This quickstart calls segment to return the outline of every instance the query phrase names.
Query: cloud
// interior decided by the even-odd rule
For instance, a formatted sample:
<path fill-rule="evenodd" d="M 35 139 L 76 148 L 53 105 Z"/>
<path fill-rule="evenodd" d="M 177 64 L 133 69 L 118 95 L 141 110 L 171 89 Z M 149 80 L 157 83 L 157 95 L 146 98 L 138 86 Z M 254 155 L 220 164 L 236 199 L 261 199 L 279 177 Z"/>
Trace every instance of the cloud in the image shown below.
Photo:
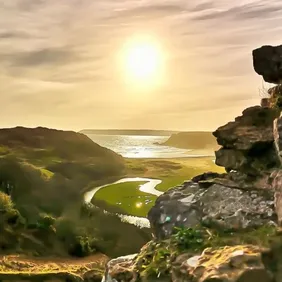
<path fill-rule="evenodd" d="M 194 120 L 202 118 L 204 109 L 206 126 L 214 129 L 221 119 L 233 119 L 236 112 L 257 99 L 261 80 L 252 69 L 251 51 L 263 44 L 278 45 L 281 41 L 282 0 L 245 0 L 237 1 L 215 0 L 94 0 L 16 0 L 12 1 L 0 0 L 0 80 L 1 90 L 0 101 L 6 110 L 1 112 L 1 118 L 11 125 L 18 122 L 29 124 L 30 120 L 47 126 L 51 116 L 60 118 L 57 127 L 75 124 L 82 129 L 86 123 L 91 128 L 91 122 L 98 127 L 139 127 L 187 128 L 195 126 Z M 160 43 L 166 56 L 165 78 L 160 88 L 145 93 L 124 83 L 125 78 L 118 57 L 123 44 L 131 37 L 140 33 L 149 33 Z M 47 99 L 44 115 L 40 110 L 35 110 Z M 12 110 L 17 104 L 17 114 L 22 117 L 17 119 Z M 155 124 L 150 119 L 159 120 Z M 221 106 L 229 110 L 220 110 Z"/>
<path fill-rule="evenodd" d="M 265 17 L 269 17 L 277 15 L 280 15 L 282 8 L 282 4 L 269 5 L 268 3 L 263 4 L 262 2 L 255 2 L 251 3 L 245 4 L 223 9 L 211 9 L 207 12 L 203 13 L 202 14 L 203 10 L 198 10 L 198 14 L 193 16 L 193 20 L 217 20 L 222 21 L 228 19 L 238 19 L 249 20 L 254 18 L 258 19 L 262 19 Z"/>
<path fill-rule="evenodd" d="M 32 67 L 41 65 L 45 65 L 52 64 L 50 65 L 64 64 L 68 62 L 73 59 L 76 59 L 74 54 L 70 51 L 66 49 L 44 49 L 40 50 L 31 52 L 25 52 L 20 54 L 16 54 L 16 55 L 13 59 L 13 64 L 16 66 L 21 66 Z"/>
<path fill-rule="evenodd" d="M 151 4 L 143 5 L 136 5 L 132 7 L 127 9 L 123 9 L 116 11 L 110 16 L 109 15 L 109 19 L 120 19 L 127 20 L 128 18 L 141 17 L 162 16 L 176 14 L 183 12 L 185 8 L 185 6 L 170 4 L 158 4 L 160 5 L 153 4 L 149 3 Z"/>
<path fill-rule="evenodd" d="M 4 31 L 6 32 L 0 32 L 0 40 L 3 39 L 23 38 L 27 38 L 29 36 L 26 33 L 22 32 L 16 32 L 12 31 L 14 32 Z"/>

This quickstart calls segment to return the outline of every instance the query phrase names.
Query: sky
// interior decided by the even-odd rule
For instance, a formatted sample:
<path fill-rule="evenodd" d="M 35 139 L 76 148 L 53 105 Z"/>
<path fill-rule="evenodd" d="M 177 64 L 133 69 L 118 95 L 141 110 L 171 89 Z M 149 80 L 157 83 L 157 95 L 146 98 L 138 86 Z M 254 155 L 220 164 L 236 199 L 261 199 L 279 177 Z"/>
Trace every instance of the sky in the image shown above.
<path fill-rule="evenodd" d="M 263 45 L 282 45 L 282 0 L 221 0 L 217 1 L 199 0 L 49 0 L 0 0 L 0 127 L 13 127 L 19 125 L 31 127 L 39 126 L 76 130 L 88 128 L 102 129 L 107 128 L 142 129 L 195 130 L 213 130 L 240 115 L 243 109 L 260 103 L 261 90 L 269 86 L 253 71 L 252 60 L 252 50 Z M 128 84 L 120 62 L 120 51 L 128 40 L 140 35 L 147 35 L 160 45 L 166 61 L 162 67 L 162 78 L 158 85 L 144 89 L 138 85 Z"/>

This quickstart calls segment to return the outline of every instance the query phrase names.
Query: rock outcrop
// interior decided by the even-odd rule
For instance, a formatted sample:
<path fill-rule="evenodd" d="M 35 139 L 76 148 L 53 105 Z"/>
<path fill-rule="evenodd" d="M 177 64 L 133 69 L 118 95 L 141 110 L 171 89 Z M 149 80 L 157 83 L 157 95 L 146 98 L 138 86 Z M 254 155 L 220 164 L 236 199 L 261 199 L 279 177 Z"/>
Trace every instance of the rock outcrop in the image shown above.
<path fill-rule="evenodd" d="M 268 108 L 263 108 L 259 106 L 255 106 L 244 110 L 242 116 L 237 117 L 234 121 L 220 127 L 213 133 L 217 140 L 218 144 L 222 146 L 222 148 L 216 152 L 216 164 L 224 167 L 229 171 L 233 170 L 243 172 L 252 175 L 260 175 L 262 171 L 276 167 L 278 164 L 278 159 L 275 153 L 273 130 L 273 123 L 279 114 L 276 109 Z"/>
<path fill-rule="evenodd" d="M 266 82 L 278 84 L 282 82 L 282 45 L 274 47 L 272 46 L 263 46 L 253 51 L 253 65 L 255 70 L 258 74 L 263 76 L 263 77 Z"/>
<path fill-rule="evenodd" d="M 150 211 L 148 216 L 156 238 L 161 239 L 169 238 L 176 227 L 195 227 L 199 225 L 203 225 L 224 230 L 237 230 L 254 228 L 269 224 L 270 225 L 275 225 L 277 221 L 274 206 L 274 197 L 272 191 L 256 190 L 242 190 L 215 183 L 208 188 L 201 188 L 201 184 L 190 181 L 177 188 L 171 189 L 158 198 L 154 206 Z"/>

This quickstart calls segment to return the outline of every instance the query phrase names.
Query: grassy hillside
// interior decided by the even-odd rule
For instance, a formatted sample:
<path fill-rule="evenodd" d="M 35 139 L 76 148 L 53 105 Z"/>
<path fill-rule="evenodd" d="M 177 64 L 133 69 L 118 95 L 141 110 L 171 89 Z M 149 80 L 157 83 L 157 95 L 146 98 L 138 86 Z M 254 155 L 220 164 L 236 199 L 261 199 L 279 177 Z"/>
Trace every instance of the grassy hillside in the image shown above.
<path fill-rule="evenodd" d="M 53 255 L 60 256 L 83 256 L 98 252 L 113 256 L 137 251 L 150 237 L 149 231 L 139 230 L 135 227 L 120 221 L 118 217 L 108 215 L 96 208 L 85 206 L 82 201 L 82 193 L 87 187 L 123 176 L 125 167 L 123 158 L 115 153 L 96 144 L 85 135 L 73 132 L 67 132 L 43 128 L 37 128 L 33 129 L 19 127 L 10 129 L 0 129 L 0 254 L 9 254 L 18 253 L 41 256 Z M 129 240 L 128 234 L 134 234 L 135 240 Z"/>
<path fill-rule="evenodd" d="M 197 149 L 201 150 L 204 149 L 209 149 L 214 150 L 218 148 L 218 145 L 215 138 L 212 134 L 211 132 L 179 132 L 181 133 L 174 134 L 165 142 L 162 145 L 180 148 L 185 149 Z"/>

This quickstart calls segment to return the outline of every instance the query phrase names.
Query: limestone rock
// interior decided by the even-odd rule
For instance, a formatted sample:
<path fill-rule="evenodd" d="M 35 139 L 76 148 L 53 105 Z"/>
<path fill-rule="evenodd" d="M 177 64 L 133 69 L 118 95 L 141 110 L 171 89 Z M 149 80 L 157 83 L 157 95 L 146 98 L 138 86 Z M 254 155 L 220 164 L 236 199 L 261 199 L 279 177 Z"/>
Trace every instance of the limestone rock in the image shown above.
<path fill-rule="evenodd" d="M 273 132 L 275 145 L 276 151 L 280 161 L 280 164 L 282 164 L 282 116 L 281 116 L 274 121 L 274 125 Z"/>
<path fill-rule="evenodd" d="M 271 104 L 270 101 L 270 99 L 268 98 L 262 98 L 261 101 L 260 106 L 261 104 L 261 107 L 265 108 L 269 108 Z"/>
<path fill-rule="evenodd" d="M 261 255 L 261 251 L 258 247 L 252 246 L 237 246 L 233 247 L 224 247 L 217 249 L 206 249 L 199 258 L 197 255 L 193 266 L 190 262 L 191 258 L 182 264 L 182 268 L 192 277 L 191 281 L 212 282 L 264 282 L 272 282 L 273 280 L 272 274 L 267 271 L 262 261 Z"/>
<path fill-rule="evenodd" d="M 273 143 L 273 123 L 274 119 L 278 116 L 278 112 L 274 109 L 267 108 L 263 108 L 259 106 L 254 106 L 247 109 L 243 111 L 242 116 L 237 117 L 234 122 L 230 122 L 225 125 L 218 128 L 213 134 L 217 139 L 218 144 L 225 147 L 225 148 L 245 151 L 253 149 L 263 149 L 267 147 Z"/>
<path fill-rule="evenodd" d="M 125 256 L 110 260 L 107 264 L 105 274 L 102 280 L 102 282 L 109 282 L 126 281 L 130 281 L 134 279 L 135 274 L 133 270 L 134 266 L 134 260 L 138 254 L 135 254 L 131 255 Z"/>
<path fill-rule="evenodd" d="M 201 188 L 199 183 L 190 181 L 177 188 L 172 189 L 166 192 L 158 198 L 154 206 L 148 213 L 148 218 L 154 233 L 157 239 L 162 239 L 167 238 L 173 233 L 174 227 L 194 227 L 201 223 L 221 229 L 237 230 L 261 226 L 265 224 L 275 224 L 277 219 L 275 214 L 273 193 L 268 191 L 260 190 L 242 190 L 232 188 L 218 184 L 213 184 L 208 188 Z"/>
<path fill-rule="evenodd" d="M 216 164 L 225 167 L 227 172 L 233 170 L 242 172 L 246 174 L 255 175 L 260 175 L 262 172 L 279 166 L 279 160 L 277 156 L 274 143 L 273 128 L 273 123 L 275 119 L 279 114 L 279 110 L 272 108 L 265 108 L 258 106 L 254 106 L 243 111 L 242 116 L 237 117 L 234 121 L 220 127 L 213 133 L 217 140 L 218 144 L 223 147 L 216 152 Z"/>
<path fill-rule="evenodd" d="M 282 82 L 282 45 L 278 46 L 263 46 L 260 48 L 253 50 L 253 63 L 254 69 L 258 74 L 263 76 L 263 77 L 266 82 L 278 84 Z"/>
<path fill-rule="evenodd" d="M 220 166 L 225 167 L 226 170 L 229 171 L 233 170 L 243 172 L 249 175 L 259 175 L 270 169 L 274 168 L 279 166 L 279 161 L 277 155 L 275 151 L 274 146 L 271 145 L 270 147 L 263 150 L 259 150 L 255 153 L 239 151 L 240 150 L 226 149 L 222 148 L 215 152 L 216 159 L 215 163 Z"/>
<path fill-rule="evenodd" d="M 275 192 L 274 194 L 274 198 L 275 210 L 278 218 L 278 222 L 281 226 L 282 224 L 282 170 L 278 170 L 272 173 L 273 180 L 273 183 L 272 181 L 273 188 Z"/>
<path fill-rule="evenodd" d="M 213 178 L 205 180 L 202 180 L 198 181 L 200 187 L 203 188 L 207 188 L 214 184 L 218 184 L 226 187 L 238 189 L 243 190 L 259 190 L 266 191 L 269 193 L 273 193 L 272 178 L 271 176 L 272 172 L 265 172 L 262 174 L 258 176 L 253 176 L 245 174 L 241 172 L 236 171 L 232 171 L 227 174 L 223 174 L 218 177 Z"/>

